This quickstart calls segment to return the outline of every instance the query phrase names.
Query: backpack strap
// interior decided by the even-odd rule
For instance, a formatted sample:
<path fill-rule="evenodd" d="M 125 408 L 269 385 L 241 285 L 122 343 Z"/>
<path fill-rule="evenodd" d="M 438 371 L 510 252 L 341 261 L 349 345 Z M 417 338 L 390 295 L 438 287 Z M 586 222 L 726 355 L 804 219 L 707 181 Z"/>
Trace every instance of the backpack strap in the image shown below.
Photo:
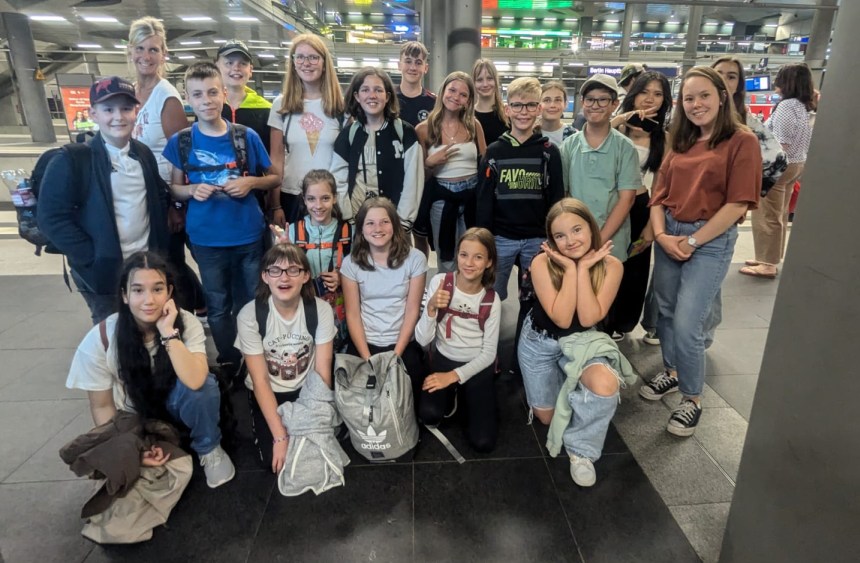
<path fill-rule="evenodd" d="M 349 131 L 348 136 L 349 145 L 351 146 L 354 140 L 356 133 L 361 126 L 360 122 L 356 120 L 351 123 Z"/>
<path fill-rule="evenodd" d="M 99 323 L 99 329 L 100 339 L 104 349 L 106 353 L 109 347 L 108 336 L 107 338 L 106 320 L 101 320 Z"/>
<path fill-rule="evenodd" d="M 257 298 L 255 301 L 255 314 L 258 327 L 258 331 L 262 340 L 265 337 L 267 321 L 269 313 L 268 299 L 261 299 Z"/>
<path fill-rule="evenodd" d="M 343 259 L 346 253 L 345 248 L 351 244 L 350 227 L 349 223 L 345 221 L 341 221 L 335 233 L 335 238 L 333 239 L 333 243 L 336 247 L 337 258 L 334 264 L 335 255 L 335 251 L 332 252 L 332 261 L 330 262 L 329 269 L 331 271 L 334 265 L 339 270 L 342 265 Z M 337 238 L 338 231 L 340 234 L 340 239 Z"/>
<path fill-rule="evenodd" d="M 247 176 L 250 172 L 248 166 L 247 133 L 247 127 L 240 124 L 230 124 L 231 134 L 231 138 L 236 159 L 236 167 L 239 169 L 242 176 Z M 255 176 L 257 171 L 254 171 Z"/>
<path fill-rule="evenodd" d="M 305 323 L 309 333 L 314 341 L 316 341 L 316 335 L 318 324 L 318 313 L 315 298 L 302 298 L 305 318 Z"/>
<path fill-rule="evenodd" d="M 479 326 L 482 332 L 484 332 L 486 322 L 491 313 L 495 298 L 495 292 L 493 288 L 485 289 L 485 294 L 479 306 L 478 317 Z"/>
<path fill-rule="evenodd" d="M 285 153 L 290 153 L 290 150 L 288 138 L 288 132 L 290 128 L 293 115 L 292 113 L 287 114 L 287 119 L 283 131 L 283 142 Z"/>
<path fill-rule="evenodd" d="M 180 162 L 183 170 L 187 173 L 192 146 L 192 127 L 188 127 L 178 132 L 178 141 Z"/>
<path fill-rule="evenodd" d="M 305 321 L 308 331 L 314 340 L 318 324 L 318 314 L 316 306 L 316 302 L 314 298 L 302 298 L 304 309 Z M 266 327 L 269 312 L 268 299 L 255 299 L 255 314 L 261 339 L 265 337 Z"/>
<path fill-rule="evenodd" d="M 296 224 L 295 233 L 296 239 L 294 242 L 295 245 L 307 251 L 309 244 L 305 222 L 303 217 L 296 221 L 295 226 Z"/>
<path fill-rule="evenodd" d="M 403 121 L 399 118 L 395 118 L 393 121 L 394 128 L 399 140 L 403 143 Z"/>
<path fill-rule="evenodd" d="M 448 320 L 446 324 L 446 338 L 451 338 L 451 322 L 452 318 L 448 314 L 450 311 L 449 307 L 445 307 L 437 309 L 437 323 L 442 322 L 445 317 L 448 316 Z M 442 283 L 442 289 L 450 293 L 449 305 L 452 299 L 453 301 L 454 289 L 454 272 L 447 272 Z"/>

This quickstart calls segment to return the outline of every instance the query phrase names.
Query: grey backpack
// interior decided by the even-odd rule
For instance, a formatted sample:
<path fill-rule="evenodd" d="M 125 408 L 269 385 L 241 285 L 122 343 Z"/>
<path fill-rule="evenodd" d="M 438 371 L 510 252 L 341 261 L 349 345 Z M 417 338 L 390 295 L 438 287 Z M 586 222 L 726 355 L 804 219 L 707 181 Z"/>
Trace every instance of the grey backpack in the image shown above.
<path fill-rule="evenodd" d="M 409 453 L 417 445 L 419 432 L 414 409 L 411 382 L 401 358 L 392 351 L 374 355 L 367 361 L 348 354 L 336 354 L 334 375 L 336 408 L 349 429 L 351 442 L 356 451 L 372 462 L 393 461 Z"/>

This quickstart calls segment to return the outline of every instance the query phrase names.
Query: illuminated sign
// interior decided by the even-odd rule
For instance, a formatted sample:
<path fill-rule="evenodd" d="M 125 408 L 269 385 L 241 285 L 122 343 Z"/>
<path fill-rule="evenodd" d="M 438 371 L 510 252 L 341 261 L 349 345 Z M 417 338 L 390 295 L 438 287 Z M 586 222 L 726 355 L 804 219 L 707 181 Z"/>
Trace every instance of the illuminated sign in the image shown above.
<path fill-rule="evenodd" d="M 522 36 L 543 36 L 566 37 L 571 37 L 571 31 L 560 31 L 546 30 L 528 29 L 482 28 L 480 33 L 487 35 L 499 35 Z"/>

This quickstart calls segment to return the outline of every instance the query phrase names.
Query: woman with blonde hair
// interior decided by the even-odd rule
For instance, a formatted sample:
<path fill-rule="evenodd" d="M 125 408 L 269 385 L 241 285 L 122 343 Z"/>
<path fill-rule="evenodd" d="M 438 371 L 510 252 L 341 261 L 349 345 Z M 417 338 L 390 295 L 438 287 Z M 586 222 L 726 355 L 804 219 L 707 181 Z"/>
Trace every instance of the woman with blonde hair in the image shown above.
<path fill-rule="evenodd" d="M 344 125 L 344 101 L 338 81 L 332 56 L 321 37 L 306 32 L 295 37 L 286 62 L 286 77 L 282 93 L 274 100 L 268 123 L 271 129 L 270 148 L 274 173 L 282 175 L 281 189 L 271 191 L 270 207 L 273 223 L 282 227 L 299 219 L 301 214 L 301 187 L 303 178 L 312 169 L 330 169 L 335 141 Z"/>
<path fill-rule="evenodd" d="M 505 113 L 504 104 L 501 93 L 501 85 L 497 69 L 492 61 L 488 59 L 478 59 L 474 64 L 472 70 L 472 80 L 474 81 L 477 97 L 475 104 L 475 115 L 483 128 L 486 145 L 488 145 L 497 140 L 510 127 Z"/>
<path fill-rule="evenodd" d="M 448 75 L 442 85 L 436 98 L 435 106 L 427 118 L 416 127 L 416 133 L 424 151 L 425 178 L 432 177 L 432 181 L 426 184 L 418 221 L 419 234 L 423 234 L 421 227 L 430 227 L 439 262 L 439 272 L 453 271 L 455 265 L 454 254 L 457 239 L 474 223 L 474 200 L 478 171 L 478 163 L 486 148 L 481 125 L 474 115 L 475 89 L 471 79 L 466 73 L 457 71 Z"/>

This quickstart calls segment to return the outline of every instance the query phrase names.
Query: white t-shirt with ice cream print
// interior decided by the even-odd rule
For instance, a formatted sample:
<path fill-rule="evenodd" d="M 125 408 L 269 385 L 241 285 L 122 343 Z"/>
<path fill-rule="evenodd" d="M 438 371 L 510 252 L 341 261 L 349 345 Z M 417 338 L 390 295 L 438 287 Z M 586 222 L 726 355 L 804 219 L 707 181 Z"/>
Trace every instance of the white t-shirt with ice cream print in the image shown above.
<path fill-rule="evenodd" d="M 308 172 L 314 169 L 330 169 L 334 143 L 341 129 L 339 119 L 328 117 L 324 112 L 322 99 L 304 100 L 304 112 L 300 114 L 288 114 L 280 115 L 277 110 L 281 107 L 282 96 L 278 96 L 274 101 L 269 117 L 268 125 L 283 132 L 285 137 L 285 146 L 289 145 L 289 152 L 284 155 L 284 174 L 281 189 L 284 193 L 301 194 L 301 181 Z"/>
<path fill-rule="evenodd" d="M 234 345 L 245 355 L 263 355 L 266 361 L 270 384 L 274 392 L 278 393 L 294 391 L 302 387 L 307 375 L 315 366 L 315 345 L 330 342 L 334 339 L 336 332 L 331 306 L 320 299 L 314 298 L 317 309 L 317 329 L 313 338 L 309 333 L 305 319 L 303 302 L 298 308 L 293 318 L 288 320 L 279 314 L 270 296 L 268 303 L 269 311 L 266 325 L 265 338 L 261 338 L 256 318 L 255 301 L 251 301 L 242 308 L 237 318 L 237 337 Z M 247 388 L 253 390 L 253 384 L 250 374 L 246 377 L 245 384 Z"/>

